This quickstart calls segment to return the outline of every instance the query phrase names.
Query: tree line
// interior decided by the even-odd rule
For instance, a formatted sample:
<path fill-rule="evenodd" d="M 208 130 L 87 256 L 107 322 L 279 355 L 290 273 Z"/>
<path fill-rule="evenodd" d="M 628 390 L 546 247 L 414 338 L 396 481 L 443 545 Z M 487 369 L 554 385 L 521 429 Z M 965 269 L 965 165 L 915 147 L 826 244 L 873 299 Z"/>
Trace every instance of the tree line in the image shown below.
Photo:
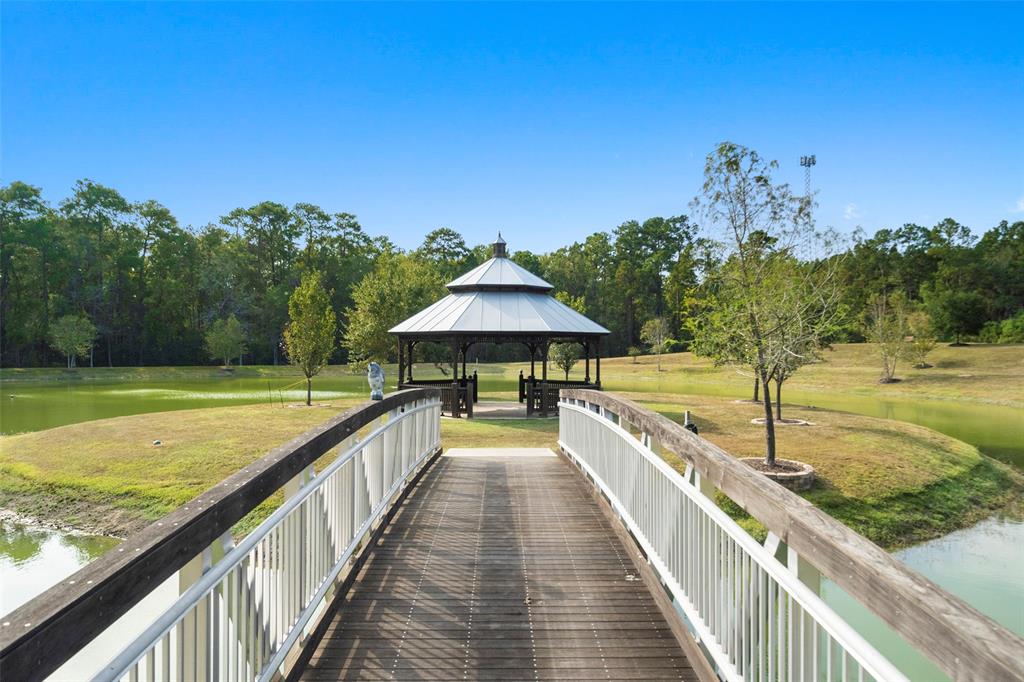
<path fill-rule="evenodd" d="M 229 360 L 252 364 L 284 363 L 285 331 L 289 322 L 289 301 L 305 275 L 315 272 L 337 318 L 337 337 L 329 361 L 393 360 L 397 348 L 385 330 L 445 294 L 444 283 L 491 257 L 489 245 L 470 245 L 455 229 L 435 228 L 416 249 L 401 250 L 386 236 L 369 236 L 353 214 L 328 212 L 313 204 L 286 205 L 269 201 L 233 210 L 203 227 L 182 226 L 168 209 L 154 200 L 131 202 L 113 188 L 82 179 L 56 207 L 44 201 L 40 189 L 19 181 L 0 188 L 0 362 L 4 366 L 39 366 L 70 362 L 92 365 L 190 365 Z M 830 316 L 825 342 L 862 341 L 876 333 L 879 296 L 906 319 L 924 314 L 931 334 L 948 341 L 1024 342 L 1024 222 L 1003 221 L 976 240 L 968 228 L 948 218 L 931 227 L 909 224 L 855 237 L 835 252 L 824 254 L 815 243 L 805 244 L 805 253 L 788 252 L 795 263 L 828 262 L 836 287 L 835 314 Z M 690 348 L 699 330 L 700 311 L 708 309 L 736 266 L 736 249 L 723 249 L 729 240 L 707 230 L 713 218 L 696 204 L 690 214 L 628 221 L 546 254 L 516 249 L 510 258 L 553 284 L 560 299 L 612 331 L 602 351 L 613 356 L 650 349 L 669 352 Z M 775 235 L 752 233 L 741 246 L 749 254 L 772 251 Z M 481 359 L 511 359 L 523 352 L 515 347 L 475 348 Z"/>

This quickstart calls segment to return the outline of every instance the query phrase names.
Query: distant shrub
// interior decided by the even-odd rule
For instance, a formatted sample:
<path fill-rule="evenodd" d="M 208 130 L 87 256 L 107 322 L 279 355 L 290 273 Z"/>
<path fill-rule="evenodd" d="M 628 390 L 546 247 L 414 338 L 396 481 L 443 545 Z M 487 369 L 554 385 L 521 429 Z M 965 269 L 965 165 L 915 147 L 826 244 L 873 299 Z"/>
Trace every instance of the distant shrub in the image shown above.
<path fill-rule="evenodd" d="M 665 353 L 676 353 L 689 351 L 690 341 L 686 340 L 668 339 L 665 344 Z"/>
<path fill-rule="evenodd" d="M 977 336 L 978 340 L 985 343 L 1024 343 L 1024 309 L 1014 316 L 1001 321 L 989 321 L 982 327 Z"/>

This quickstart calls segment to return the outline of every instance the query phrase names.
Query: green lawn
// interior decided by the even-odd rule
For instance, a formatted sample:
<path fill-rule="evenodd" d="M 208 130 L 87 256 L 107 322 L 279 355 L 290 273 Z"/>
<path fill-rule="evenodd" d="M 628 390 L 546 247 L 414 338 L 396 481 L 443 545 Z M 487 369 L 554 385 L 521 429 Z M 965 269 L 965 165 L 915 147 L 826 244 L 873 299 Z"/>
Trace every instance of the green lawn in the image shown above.
<path fill-rule="evenodd" d="M 336 401 L 326 406 L 309 408 L 257 405 L 165 412 L 80 423 L 44 431 L 0 438 L 0 505 L 29 515 L 123 536 L 181 504 L 274 447 L 356 401 Z M 1020 473 L 979 454 L 975 448 L 922 427 L 854 415 L 793 407 L 788 414 L 814 422 L 810 427 L 779 427 L 779 455 L 811 462 L 819 472 L 820 484 L 806 496 L 828 512 L 889 549 L 940 535 L 1010 505 L 1024 489 Z M 636 394 L 629 396 L 680 421 L 683 407 L 693 410 L 702 435 L 738 456 L 761 454 L 762 429 L 749 423 L 759 408 L 716 397 L 661 394 Z M 444 420 L 442 430 L 444 447 L 555 447 L 558 420 Z M 756 523 L 746 525 L 757 534 Z"/>
<path fill-rule="evenodd" d="M 822 362 L 804 367 L 787 384 L 787 391 L 824 392 L 897 398 L 947 400 L 1024 408 L 1024 345 L 997 345 L 973 344 L 962 347 L 938 346 L 929 357 L 932 368 L 917 370 L 904 361 L 896 368 L 900 383 L 879 385 L 880 362 L 875 344 L 839 344 L 824 353 Z M 662 355 L 662 372 L 657 372 L 655 356 L 602 359 L 602 378 L 607 385 L 620 384 L 630 390 L 657 390 L 658 381 L 680 393 L 694 392 L 674 389 L 696 384 L 723 394 L 739 395 L 748 393 L 751 381 L 733 368 L 717 368 L 690 353 Z M 81 368 L 70 375 L 61 368 L 3 369 L 0 376 L 7 381 L 52 381 L 70 376 L 87 381 L 166 381 L 199 379 L 226 375 L 219 368 L 212 366 L 195 367 Z M 515 379 L 521 369 L 529 370 L 529 363 L 495 363 L 475 366 L 481 377 L 481 387 L 487 392 L 489 382 L 496 390 L 487 394 L 493 398 L 514 398 Z M 299 378 L 301 373 L 293 366 L 251 366 L 236 368 L 232 375 L 238 378 Z M 364 370 L 335 364 L 323 370 L 322 377 L 361 377 Z M 433 365 L 422 363 L 416 366 L 416 375 L 422 378 L 443 376 Z M 583 364 L 579 363 L 572 373 L 572 377 L 582 377 Z M 387 366 L 389 380 L 394 378 L 396 367 Z M 549 376 L 556 377 L 559 373 L 553 369 Z"/>

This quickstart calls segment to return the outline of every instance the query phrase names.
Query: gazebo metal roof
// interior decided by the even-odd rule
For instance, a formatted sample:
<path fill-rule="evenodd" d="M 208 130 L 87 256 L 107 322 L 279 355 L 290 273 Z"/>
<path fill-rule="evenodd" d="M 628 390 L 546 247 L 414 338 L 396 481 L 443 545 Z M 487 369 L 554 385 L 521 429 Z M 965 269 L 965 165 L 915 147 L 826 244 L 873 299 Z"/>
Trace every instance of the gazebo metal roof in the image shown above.
<path fill-rule="evenodd" d="M 391 329 L 390 333 L 406 336 L 449 336 L 453 334 L 479 335 L 484 334 L 515 335 L 528 334 L 542 336 L 576 336 L 609 334 L 608 330 L 547 294 L 525 291 L 491 291 L 483 290 L 452 293 Z"/>
<path fill-rule="evenodd" d="M 570 337 L 598 336 L 608 334 L 608 330 L 549 295 L 554 286 L 507 258 L 505 242 L 499 234 L 494 246 L 494 257 L 448 284 L 449 295 L 390 329 L 390 333 L 405 337 L 498 336 Z"/>
<path fill-rule="evenodd" d="M 470 290 L 482 290 L 486 289 L 497 290 L 534 290 L 542 292 L 549 292 L 555 287 L 504 256 L 490 259 L 484 263 L 447 284 L 447 288 L 452 292 Z"/>

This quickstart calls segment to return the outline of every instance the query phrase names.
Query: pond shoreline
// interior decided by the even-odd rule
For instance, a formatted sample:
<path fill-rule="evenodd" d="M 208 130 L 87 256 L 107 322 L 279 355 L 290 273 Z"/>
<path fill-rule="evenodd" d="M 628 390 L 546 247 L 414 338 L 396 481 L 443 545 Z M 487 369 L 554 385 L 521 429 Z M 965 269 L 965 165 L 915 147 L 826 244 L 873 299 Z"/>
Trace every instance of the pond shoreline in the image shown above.
<path fill-rule="evenodd" d="M 25 526 L 36 527 L 54 531 L 67 535 L 82 536 L 102 536 L 121 541 L 125 538 L 102 531 L 96 528 L 91 528 L 86 524 L 74 525 L 52 518 L 32 516 L 7 507 L 0 507 L 0 523 L 10 523 Z"/>

